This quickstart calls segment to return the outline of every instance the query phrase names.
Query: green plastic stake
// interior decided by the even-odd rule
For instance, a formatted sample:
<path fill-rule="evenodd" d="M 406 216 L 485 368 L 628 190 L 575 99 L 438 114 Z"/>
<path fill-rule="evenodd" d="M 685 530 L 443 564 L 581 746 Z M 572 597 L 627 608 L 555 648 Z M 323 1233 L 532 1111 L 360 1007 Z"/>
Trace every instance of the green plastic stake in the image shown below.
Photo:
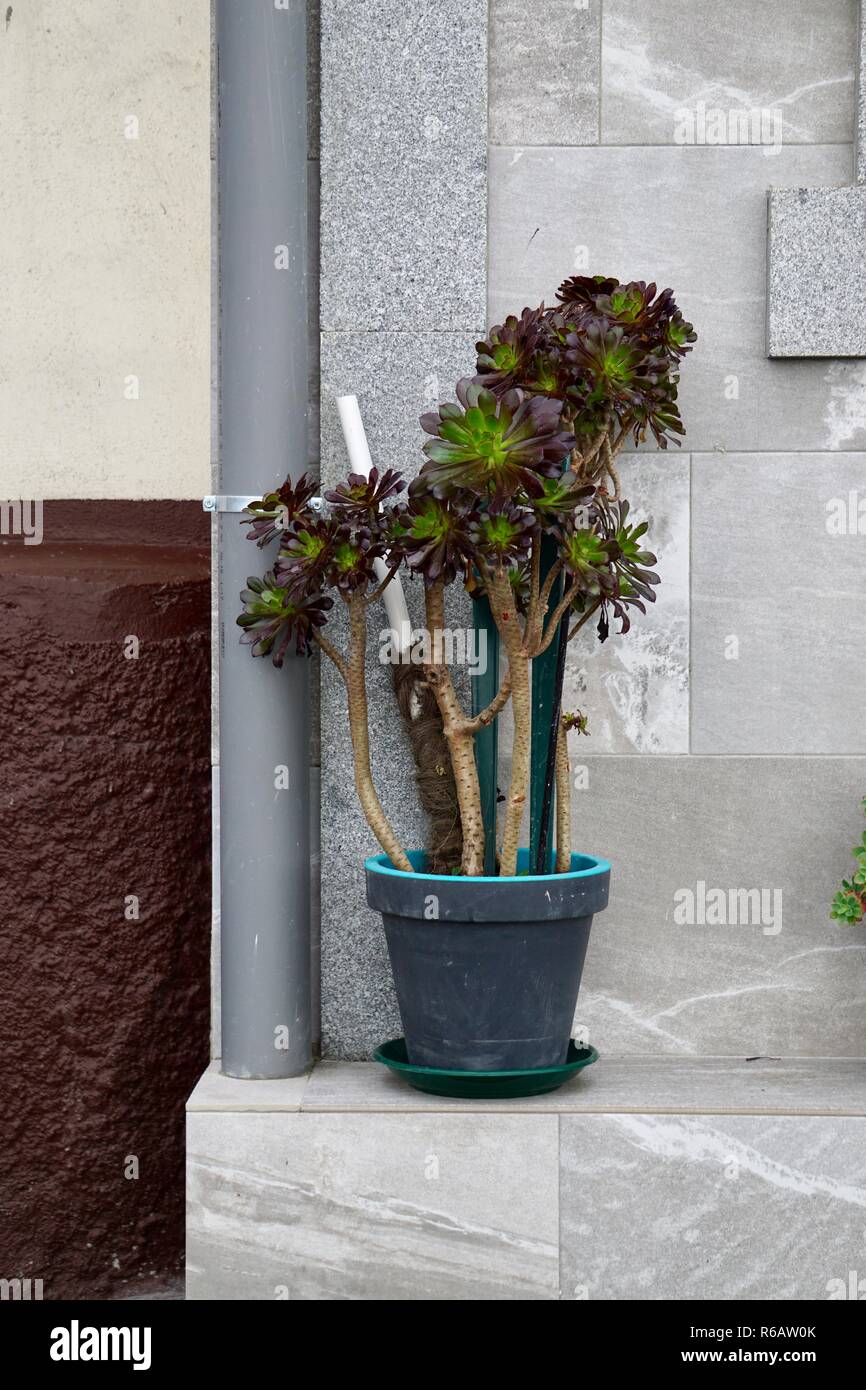
<path fill-rule="evenodd" d="M 475 736 L 475 754 L 479 777 L 485 840 L 485 875 L 496 876 L 496 840 L 498 773 L 498 718 Z M 482 634 L 486 634 L 486 670 L 470 676 L 472 714 L 477 714 L 487 706 L 497 693 L 499 681 L 499 634 L 492 616 L 487 597 L 473 598 L 473 622 L 479 645 L 478 652 L 479 662 L 484 653 Z"/>
<path fill-rule="evenodd" d="M 559 641 L 557 636 L 540 657 L 536 657 L 532 664 L 531 711 L 530 847 L 529 865 L 536 866 L 542 828 L 542 815 L 549 743 L 554 715 L 556 676 Z M 541 541 L 540 572 L 542 583 L 555 562 L 557 555 L 557 544 L 551 537 L 544 536 Z M 546 843 L 549 849 L 553 842 L 552 830 L 554 800 L 551 796 L 547 819 Z M 553 587 L 548 604 L 548 614 L 553 610 L 561 597 L 561 580 L 557 580 Z"/>

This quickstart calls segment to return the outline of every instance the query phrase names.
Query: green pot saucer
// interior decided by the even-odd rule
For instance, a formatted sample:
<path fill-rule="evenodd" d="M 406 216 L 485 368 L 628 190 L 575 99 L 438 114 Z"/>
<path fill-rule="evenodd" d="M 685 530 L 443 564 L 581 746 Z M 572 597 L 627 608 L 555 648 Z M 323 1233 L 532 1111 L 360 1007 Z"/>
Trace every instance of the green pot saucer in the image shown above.
<path fill-rule="evenodd" d="M 592 1046 L 580 1047 L 570 1040 L 566 1061 L 559 1066 L 520 1070 L 490 1071 L 472 1071 L 415 1066 L 408 1061 L 404 1037 L 382 1043 L 373 1053 L 373 1059 L 405 1078 L 415 1089 L 429 1094 L 464 1099 L 510 1099 L 544 1094 L 558 1088 L 578 1071 L 597 1060 L 599 1052 Z"/>

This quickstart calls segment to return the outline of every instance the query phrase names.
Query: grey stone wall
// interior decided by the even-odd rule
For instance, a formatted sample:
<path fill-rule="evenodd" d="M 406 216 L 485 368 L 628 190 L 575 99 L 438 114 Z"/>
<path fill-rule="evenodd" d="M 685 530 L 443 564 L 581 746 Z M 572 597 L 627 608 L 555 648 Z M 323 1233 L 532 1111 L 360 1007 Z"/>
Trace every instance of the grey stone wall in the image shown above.
<path fill-rule="evenodd" d="M 588 642 L 569 657 L 568 696 L 590 714 L 591 739 L 578 749 L 573 815 L 578 846 L 613 861 L 611 906 L 594 928 L 578 1020 L 603 1053 L 863 1055 L 866 1044 L 866 942 L 828 920 L 829 901 L 860 830 L 859 798 L 866 792 L 863 723 L 864 539 L 854 523 L 833 534 L 833 505 L 866 490 L 866 362 L 855 357 L 776 361 L 767 358 L 767 190 L 840 187 L 854 182 L 859 12 L 856 0 L 691 1 L 490 1 L 487 319 L 552 297 L 559 280 L 574 272 L 602 272 L 670 284 L 701 338 L 683 373 L 681 405 L 688 432 L 684 451 L 633 454 L 624 464 L 625 486 L 651 523 L 663 581 L 655 611 L 600 652 Z M 358 393 L 379 461 L 407 463 L 415 457 L 417 406 L 452 387 L 483 315 L 484 4 L 352 6 L 323 0 L 323 464 L 326 474 L 344 465 L 330 413 L 332 391 Z M 363 907 L 360 861 L 372 847 L 353 800 L 341 702 L 326 677 L 323 764 L 323 1007 L 326 1052 L 356 1058 L 398 1026 L 379 928 Z M 679 923 L 677 904 L 708 889 L 766 891 L 767 918 L 734 925 Z M 418 831 L 405 804 L 405 771 L 394 752 L 394 713 L 382 686 L 376 697 L 378 768 L 386 800 L 408 840 Z M 424 12 L 424 79 L 412 67 Z"/>
<path fill-rule="evenodd" d="M 453 383 L 473 369 L 473 345 L 485 323 L 487 182 L 487 0 L 440 0 L 436 5 L 378 0 L 321 0 L 321 467 L 324 486 L 332 486 L 349 467 L 334 400 L 341 393 L 358 396 L 374 462 L 415 474 L 422 459 L 419 415 L 453 390 Z M 378 849 L 356 804 L 343 682 L 327 661 L 322 668 L 321 824 L 322 828 L 322 1047 L 325 1055 L 363 1058 L 378 1041 L 401 1032 L 380 921 L 364 905 L 363 860 Z M 384 610 L 371 610 L 369 688 L 374 770 L 382 802 L 404 845 L 423 844 L 423 822 L 415 805 L 412 763 L 394 702 L 389 670 L 377 661 L 377 633 L 384 625 Z M 420 593 L 407 594 L 415 620 L 421 622 Z M 340 643 L 346 638 L 337 614 L 333 628 Z"/>

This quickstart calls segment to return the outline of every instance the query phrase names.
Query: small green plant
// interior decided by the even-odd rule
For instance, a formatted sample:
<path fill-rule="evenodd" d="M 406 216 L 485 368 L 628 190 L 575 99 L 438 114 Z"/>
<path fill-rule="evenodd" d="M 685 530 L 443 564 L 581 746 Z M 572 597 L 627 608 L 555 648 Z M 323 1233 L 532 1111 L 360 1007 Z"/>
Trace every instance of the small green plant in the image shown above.
<path fill-rule="evenodd" d="M 851 880 L 843 880 L 841 888 L 835 895 L 831 908 L 830 917 L 847 925 L 856 925 L 866 916 L 866 831 L 864 831 L 860 843 L 854 846 L 852 851 L 857 865 L 857 869 Z M 866 815 L 866 797 L 861 804 Z"/>

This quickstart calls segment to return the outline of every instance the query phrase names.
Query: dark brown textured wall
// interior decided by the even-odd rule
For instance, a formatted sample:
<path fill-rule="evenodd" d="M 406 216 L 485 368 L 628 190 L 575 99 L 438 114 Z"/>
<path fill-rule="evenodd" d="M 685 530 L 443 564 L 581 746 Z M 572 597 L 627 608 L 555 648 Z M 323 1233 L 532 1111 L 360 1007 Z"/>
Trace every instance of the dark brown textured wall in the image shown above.
<path fill-rule="evenodd" d="M 18 537 L 0 537 L 0 1017 L 3 1142 L 0 1148 L 0 1277 L 43 1279 L 45 1298 L 123 1298 L 168 1285 L 183 1273 L 183 1104 L 208 1059 L 210 910 L 209 631 L 209 522 L 196 502 L 46 502 L 43 545 L 26 547 Z M 138 921 L 125 915 L 128 894 L 139 899 Z M 125 656 L 129 636 L 139 639 L 138 659 Z"/>

